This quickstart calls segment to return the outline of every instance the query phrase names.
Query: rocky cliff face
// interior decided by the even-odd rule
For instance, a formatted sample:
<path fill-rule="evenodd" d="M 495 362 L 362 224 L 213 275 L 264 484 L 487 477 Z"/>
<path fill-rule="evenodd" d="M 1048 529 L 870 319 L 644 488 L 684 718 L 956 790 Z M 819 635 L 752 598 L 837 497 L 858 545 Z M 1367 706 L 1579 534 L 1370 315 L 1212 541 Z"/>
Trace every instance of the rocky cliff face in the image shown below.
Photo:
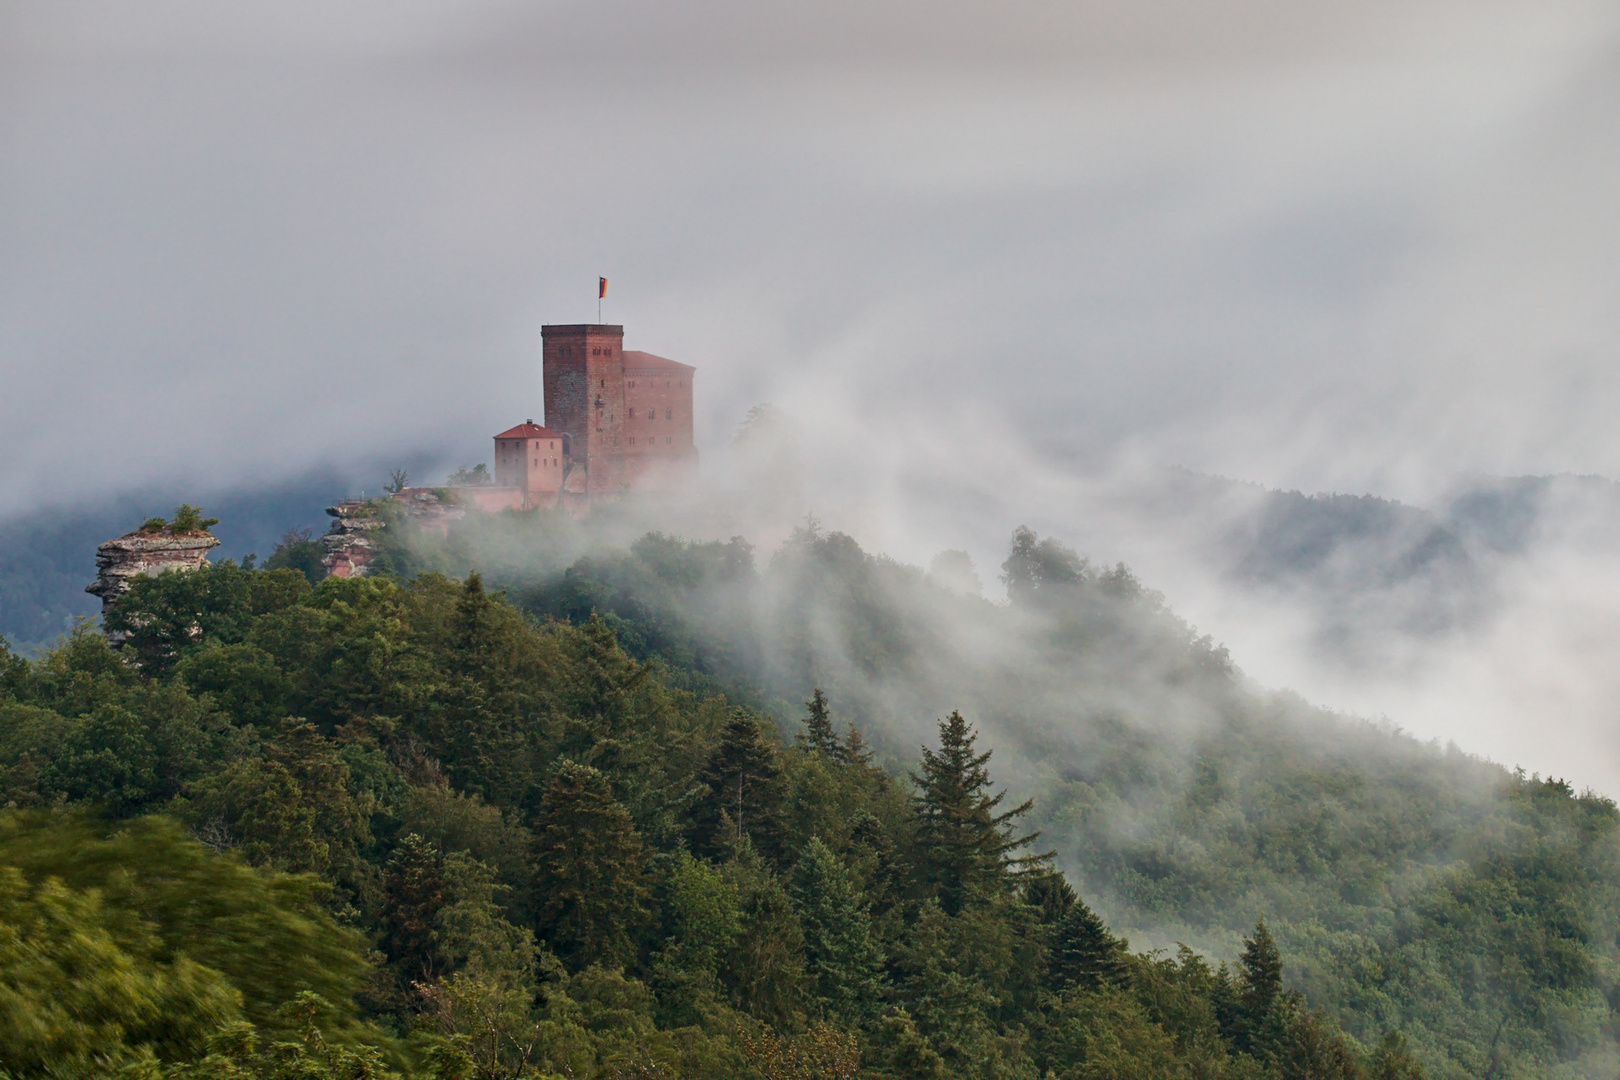
<path fill-rule="evenodd" d="M 376 554 L 376 533 L 385 528 L 385 523 L 376 517 L 371 503 L 353 499 L 328 508 L 326 512 L 334 518 L 330 531 L 321 540 L 327 551 L 323 561 L 329 575 L 337 577 L 356 577 L 365 575 L 367 567 Z"/>
<path fill-rule="evenodd" d="M 329 575 L 337 577 L 365 576 L 390 520 L 396 528 L 406 524 L 447 537 L 450 525 L 466 517 L 467 509 L 453 496 L 446 498 L 439 489 L 405 488 L 380 501 L 348 500 L 326 509 L 334 520 L 328 533 L 321 539 L 327 551 L 323 561 Z M 377 516 L 380 504 L 391 507 L 386 520 Z M 509 491 L 514 489 L 470 488 L 453 490 Z M 518 506 L 496 504 L 488 509 L 499 510 Z"/>
<path fill-rule="evenodd" d="M 164 529 L 149 532 L 137 531 L 102 544 L 97 549 L 98 579 L 84 590 L 101 598 L 104 615 L 127 592 L 131 579 L 138 576 L 160 574 L 169 570 L 195 570 L 206 563 L 208 553 L 221 542 L 204 530 L 175 532 Z"/>

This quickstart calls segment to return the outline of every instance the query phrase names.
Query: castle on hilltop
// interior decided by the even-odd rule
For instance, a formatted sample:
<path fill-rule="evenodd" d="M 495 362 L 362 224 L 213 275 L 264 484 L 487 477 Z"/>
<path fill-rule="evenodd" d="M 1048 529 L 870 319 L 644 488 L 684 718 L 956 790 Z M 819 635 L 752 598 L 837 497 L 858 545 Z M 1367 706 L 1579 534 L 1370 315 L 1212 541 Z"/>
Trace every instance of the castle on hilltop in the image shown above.
<path fill-rule="evenodd" d="M 624 350 L 622 325 L 568 324 L 542 327 L 544 425 L 530 419 L 494 436 L 494 470 L 478 469 L 487 481 L 447 485 L 454 498 L 442 499 L 442 489 L 401 487 L 389 490 L 420 527 L 445 530 L 469 508 L 493 511 L 559 507 L 577 514 L 626 492 L 672 490 L 696 471 L 697 453 L 693 439 L 693 366 L 644 352 Z M 155 518 L 140 529 L 98 547 L 98 580 L 85 590 L 102 598 L 104 615 L 117 606 L 133 577 L 199 569 L 219 541 L 206 531 L 212 520 L 182 520 L 178 512 L 173 525 Z M 335 520 L 323 541 L 326 571 L 334 577 L 365 576 L 387 523 L 371 500 L 348 499 L 326 510 Z"/>
<path fill-rule="evenodd" d="M 494 436 L 493 484 L 457 487 L 458 498 L 484 510 L 529 509 L 561 505 L 573 511 L 632 489 L 656 491 L 673 487 L 695 470 L 698 455 L 693 441 L 693 366 L 644 352 L 623 349 L 623 326 L 598 324 L 567 324 L 542 327 L 544 424 L 530 419 Z"/>
<path fill-rule="evenodd" d="M 695 472 L 698 457 L 693 438 L 693 366 L 644 352 L 623 349 L 623 326 L 600 324 L 567 324 L 542 327 L 544 424 L 529 419 L 494 436 L 493 470 L 477 470 L 486 480 L 447 484 L 454 498 L 447 501 L 433 488 L 404 488 L 393 493 L 420 527 L 444 530 L 470 508 L 490 512 L 558 507 L 576 515 L 630 491 L 670 491 Z M 327 572 L 340 577 L 365 575 L 384 525 L 367 501 L 355 498 L 327 509 L 335 521 L 324 539 Z"/>

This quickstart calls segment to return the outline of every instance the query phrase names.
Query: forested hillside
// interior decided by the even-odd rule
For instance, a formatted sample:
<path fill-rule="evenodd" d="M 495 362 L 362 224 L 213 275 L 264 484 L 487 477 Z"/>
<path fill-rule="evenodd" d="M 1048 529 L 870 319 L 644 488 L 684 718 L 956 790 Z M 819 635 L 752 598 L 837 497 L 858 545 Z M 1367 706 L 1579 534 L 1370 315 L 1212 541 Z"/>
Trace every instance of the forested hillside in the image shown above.
<path fill-rule="evenodd" d="M 233 564 L 138 581 L 107 629 L 129 635 L 121 650 L 85 629 L 37 661 L 0 660 L 0 994 L 0 1066 L 17 1075 L 275 1076 L 948 1077 L 1444 1077 L 1612 1076 L 1615 1070 L 1615 807 L 1259 690 L 1122 567 L 1096 570 L 1058 543 L 1019 531 L 1002 571 L 1011 603 L 991 603 L 808 526 L 763 561 L 744 542 L 695 543 L 649 534 L 625 549 L 594 547 L 567 520 L 511 515 L 470 521 L 443 541 L 398 529 L 379 578 L 321 581 Z"/>

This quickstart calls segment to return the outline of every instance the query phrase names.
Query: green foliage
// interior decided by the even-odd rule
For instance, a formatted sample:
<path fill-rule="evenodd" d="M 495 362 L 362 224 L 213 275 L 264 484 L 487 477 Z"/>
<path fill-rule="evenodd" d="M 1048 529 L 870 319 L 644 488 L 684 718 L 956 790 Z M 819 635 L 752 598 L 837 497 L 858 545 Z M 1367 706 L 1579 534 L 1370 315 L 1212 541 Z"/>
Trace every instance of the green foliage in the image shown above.
<path fill-rule="evenodd" d="M 477 575 L 308 580 L 294 565 L 260 572 L 229 563 L 135 583 L 119 650 L 84 628 L 33 662 L 0 651 L 0 848 L 0 928 L 18 928 L 1 988 L 18 993 L 15 1073 L 51 1056 L 63 1076 L 125 1067 L 147 1076 L 627 1076 L 1136 1077 L 1230 1078 L 1601 1075 L 1612 1062 L 1620 873 L 1614 805 L 1551 781 L 1513 776 L 1254 694 L 1235 679 L 1223 652 L 1174 618 L 1124 567 L 1098 571 L 1062 545 L 1021 530 L 1005 565 L 1012 606 L 961 595 L 808 523 L 762 570 L 744 542 L 690 544 L 657 533 L 544 580 L 502 579 L 527 614 Z M 949 716 L 913 767 L 894 712 Z M 1130 713 L 1145 702 L 1189 721 L 1171 738 Z M 1134 955 L 1104 918 L 1139 942 L 1190 941 L 1199 948 Z M 1031 848 L 1036 826 L 1057 839 L 1067 877 Z M 779 724 L 809 692 L 803 737 L 785 743 Z M 500 525 L 554 538 L 566 526 L 532 515 Z M 979 630 L 973 650 L 944 630 L 955 619 Z M 454 555 L 415 547 L 399 563 Z"/>
<path fill-rule="evenodd" d="M 579 968 L 598 962 L 622 967 L 634 958 L 636 933 L 650 915 L 647 905 L 649 894 L 644 884 L 645 852 L 629 814 L 613 797 L 608 779 L 598 770 L 564 760 L 547 789 L 536 820 L 534 903 L 541 932 L 560 956 Z"/>
<path fill-rule="evenodd" d="M 198 643 L 234 644 L 243 641 L 251 624 L 260 616 L 293 606 L 310 588 L 303 576 L 291 570 L 249 571 L 227 560 L 202 572 L 175 572 L 133 578 L 123 599 L 103 618 L 106 631 L 125 635 L 126 647 L 134 649 L 145 672 L 165 676 L 182 653 Z"/>
<path fill-rule="evenodd" d="M 168 530 L 175 533 L 188 532 L 204 532 L 219 522 L 217 518 L 203 518 L 201 510 L 189 504 L 182 504 L 175 508 Z"/>
<path fill-rule="evenodd" d="M 970 901 L 1008 889 L 1016 872 L 1038 866 L 1051 856 L 1015 856 L 1011 853 L 1034 842 L 1040 834 L 1016 835 L 1015 824 L 1034 804 L 1030 801 L 998 813 L 1007 792 L 989 794 L 991 780 L 985 767 L 993 752 L 975 753 L 976 734 L 958 712 L 954 711 L 939 724 L 940 750 L 922 749 L 921 774 L 911 777 L 917 786 L 918 842 L 926 854 L 927 880 L 947 912 L 955 915 Z"/>
<path fill-rule="evenodd" d="M 745 842 L 774 862 L 783 859 L 787 845 L 782 822 L 784 793 L 779 752 L 757 719 L 739 709 L 726 723 L 720 734 L 720 741 L 698 778 L 707 790 L 693 810 L 693 848 L 703 854 L 717 855 Z"/>
<path fill-rule="evenodd" d="M 1113 936 L 1102 921 L 1083 900 L 1077 898 L 1051 928 L 1049 951 L 1049 980 L 1054 989 L 1061 991 L 1074 989 L 1099 990 L 1108 985 L 1120 985 L 1128 980 L 1129 968 L 1126 956 L 1126 943 Z"/>
<path fill-rule="evenodd" d="M 882 1001 L 883 989 L 882 955 L 874 940 L 871 916 L 858 882 L 834 852 L 818 838 L 813 836 L 801 855 L 794 877 L 794 893 L 803 930 L 806 971 L 811 981 L 811 994 L 821 1008 L 847 1024 L 872 1016 Z"/>
<path fill-rule="evenodd" d="M 1089 567 L 1087 561 L 1059 542 L 1049 537 L 1043 540 L 1025 526 L 1019 526 L 1015 531 L 1009 556 L 1002 566 L 1001 580 L 1006 587 L 1010 599 L 1015 603 L 1026 603 L 1046 599 L 1067 589 L 1072 590 L 1085 583 Z"/>
<path fill-rule="evenodd" d="M 413 981 L 431 978 L 439 952 L 439 915 L 452 902 L 452 885 L 438 849 L 415 834 L 407 834 L 393 851 L 384 874 L 381 918 L 384 949 L 405 980 Z"/>
<path fill-rule="evenodd" d="M 119 925 L 119 912 L 109 912 L 96 891 L 73 890 L 54 877 L 31 882 L 19 870 L 0 866 L 0 1068 L 8 1075 L 55 1075 L 88 1076 L 138 1060 L 143 1050 L 167 1058 L 199 1055 L 213 1030 L 240 1017 L 241 995 L 218 973 L 181 955 L 164 957 L 159 943 L 138 929 Z"/>
<path fill-rule="evenodd" d="M 493 483 L 493 478 L 484 462 L 471 467 L 462 466 L 448 476 L 446 480 L 446 486 L 485 486 Z"/>
<path fill-rule="evenodd" d="M 809 746 L 817 753 L 829 758 L 836 759 L 841 749 L 836 732 L 831 721 L 827 697 L 819 687 L 814 690 L 810 700 L 805 703 L 808 713 L 805 722 L 804 738 Z"/>
<path fill-rule="evenodd" d="M 219 1018 L 217 984 L 226 986 L 248 1020 L 278 1030 L 277 1009 L 304 989 L 316 991 L 334 1003 L 348 1003 L 365 978 L 364 946 L 359 936 L 336 926 L 320 902 L 325 889 L 315 878 L 261 874 L 230 858 L 222 858 L 190 838 L 170 819 L 144 818 L 112 825 L 80 813 L 12 811 L 0 814 L 0 863 L 16 875 L 9 880 L 37 898 L 53 891 L 67 919 L 90 918 L 118 949 L 143 963 L 182 970 L 208 1001 L 197 1007 Z M 335 1014 L 338 1030 L 356 1030 L 354 1006 L 347 1004 Z M 208 970 L 198 975 L 185 962 Z"/>
<path fill-rule="evenodd" d="M 312 530 L 308 526 L 289 530 L 284 534 L 262 566 L 263 570 L 293 570 L 303 575 L 312 587 L 327 575 L 324 563 L 325 549 L 321 542 L 314 539 Z"/>

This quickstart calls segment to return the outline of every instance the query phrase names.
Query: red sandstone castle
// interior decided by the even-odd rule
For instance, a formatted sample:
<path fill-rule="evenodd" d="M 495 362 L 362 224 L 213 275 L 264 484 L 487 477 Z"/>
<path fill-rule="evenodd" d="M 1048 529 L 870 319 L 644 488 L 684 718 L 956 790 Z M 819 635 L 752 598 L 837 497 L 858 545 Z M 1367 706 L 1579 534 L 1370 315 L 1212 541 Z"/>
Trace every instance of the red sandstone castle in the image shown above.
<path fill-rule="evenodd" d="M 623 350 L 623 326 L 592 324 L 543 326 L 543 364 L 544 426 L 530 420 L 495 436 L 494 487 L 460 489 L 461 494 L 485 510 L 586 504 L 630 490 L 668 489 L 696 468 L 697 454 L 693 440 L 693 367 L 645 352 Z"/>

